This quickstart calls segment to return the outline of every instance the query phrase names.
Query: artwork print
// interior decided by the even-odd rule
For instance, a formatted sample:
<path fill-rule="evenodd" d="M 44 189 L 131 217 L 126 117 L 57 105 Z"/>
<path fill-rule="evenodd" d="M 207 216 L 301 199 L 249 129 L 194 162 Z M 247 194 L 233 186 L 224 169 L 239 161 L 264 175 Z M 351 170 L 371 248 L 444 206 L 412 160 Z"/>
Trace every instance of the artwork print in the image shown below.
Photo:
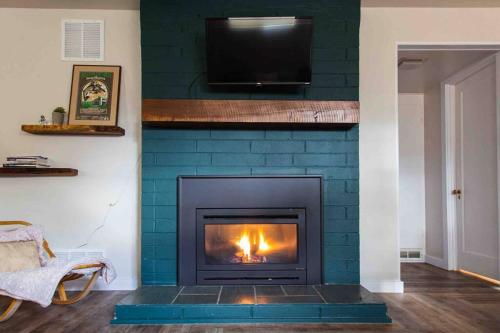
<path fill-rule="evenodd" d="M 111 110 L 111 106 L 109 102 L 112 98 L 113 78 L 113 72 L 81 72 L 79 79 L 79 87 L 80 95 L 75 118 L 78 120 L 101 120 L 105 121 L 110 120 Z"/>
<path fill-rule="evenodd" d="M 73 74 L 69 114 L 69 125 L 98 125 L 117 126 L 118 107 L 121 66 L 76 65 L 73 67 Z"/>

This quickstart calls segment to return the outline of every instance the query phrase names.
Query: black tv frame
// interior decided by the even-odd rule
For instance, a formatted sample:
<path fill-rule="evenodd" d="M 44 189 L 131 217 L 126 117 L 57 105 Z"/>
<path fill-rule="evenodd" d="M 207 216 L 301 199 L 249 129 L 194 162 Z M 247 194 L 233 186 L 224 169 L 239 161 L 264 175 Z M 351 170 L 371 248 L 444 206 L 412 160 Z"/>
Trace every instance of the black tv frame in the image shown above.
<path fill-rule="evenodd" d="M 205 19 L 205 23 L 207 62 L 207 70 L 206 68 L 208 85 L 213 86 L 233 86 L 237 85 L 242 86 L 294 86 L 298 86 L 311 85 L 312 75 L 312 66 L 313 32 L 314 28 L 312 16 L 295 16 L 294 19 L 309 20 L 311 21 L 311 32 L 309 48 L 309 74 L 308 72 L 309 81 L 260 81 L 262 82 L 254 81 L 239 82 L 235 81 L 210 81 L 210 72 L 211 70 L 208 63 L 208 51 L 210 43 L 207 31 L 209 22 L 212 21 L 222 20 L 239 19 L 280 19 L 291 18 L 293 17 L 282 16 L 271 17 L 213 17 Z"/>

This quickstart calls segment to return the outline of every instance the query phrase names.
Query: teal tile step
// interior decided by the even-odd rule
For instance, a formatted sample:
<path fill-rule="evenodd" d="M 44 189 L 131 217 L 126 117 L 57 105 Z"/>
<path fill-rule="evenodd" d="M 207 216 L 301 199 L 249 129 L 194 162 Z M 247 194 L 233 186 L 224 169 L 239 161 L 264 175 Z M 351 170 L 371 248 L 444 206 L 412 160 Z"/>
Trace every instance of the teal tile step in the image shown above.
<path fill-rule="evenodd" d="M 387 307 L 382 301 L 359 285 L 322 285 L 318 286 L 204 286 L 195 287 L 169 286 L 144 286 L 126 297 L 115 306 L 115 316 L 111 324 L 178 324 L 201 323 L 392 323 L 387 314 Z"/>

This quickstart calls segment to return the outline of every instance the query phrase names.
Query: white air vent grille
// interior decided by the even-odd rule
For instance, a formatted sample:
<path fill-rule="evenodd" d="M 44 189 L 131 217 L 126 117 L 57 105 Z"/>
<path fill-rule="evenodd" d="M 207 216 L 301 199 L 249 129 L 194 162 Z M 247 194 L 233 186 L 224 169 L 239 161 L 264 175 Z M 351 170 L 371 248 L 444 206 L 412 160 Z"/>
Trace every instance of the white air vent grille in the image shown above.
<path fill-rule="evenodd" d="M 56 258 L 68 260 L 72 260 L 84 258 L 89 257 L 93 258 L 100 257 L 104 257 L 104 250 L 96 249 L 57 249 L 53 252 L 56 256 Z"/>
<path fill-rule="evenodd" d="M 422 249 L 401 249 L 400 252 L 400 256 L 401 262 L 423 262 Z"/>
<path fill-rule="evenodd" d="M 62 20 L 62 60 L 67 61 L 104 61 L 104 21 L 100 20 L 71 20 Z"/>

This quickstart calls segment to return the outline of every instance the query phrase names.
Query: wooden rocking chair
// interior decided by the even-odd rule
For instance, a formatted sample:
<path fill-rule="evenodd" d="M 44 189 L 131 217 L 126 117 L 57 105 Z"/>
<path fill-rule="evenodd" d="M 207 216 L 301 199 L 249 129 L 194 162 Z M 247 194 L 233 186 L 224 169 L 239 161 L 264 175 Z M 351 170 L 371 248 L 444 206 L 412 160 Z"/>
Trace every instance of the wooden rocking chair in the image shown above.
<path fill-rule="evenodd" d="M 64 305 L 76 303 L 88 295 L 105 265 L 97 262 L 96 264 L 80 265 L 73 267 L 73 271 L 69 273 L 62 278 L 58 285 L 57 289 L 58 297 L 54 296 L 52 302 L 54 304 Z M 83 290 L 79 292 L 74 296 L 69 298 L 64 287 L 64 282 L 75 280 L 82 278 L 85 275 L 75 272 L 75 270 L 89 269 L 90 268 L 99 268 L 93 272 L 91 277 L 86 284 Z M 4 311 L 0 313 L 0 322 L 6 321 L 15 313 L 22 303 L 24 301 L 12 298 L 12 300 Z M 0 221 L 0 226 L 10 225 L 31 226 L 31 223 L 23 221 Z M 55 258 L 55 254 L 51 250 L 46 240 L 43 240 L 43 246 L 50 259 L 51 258 Z"/>

